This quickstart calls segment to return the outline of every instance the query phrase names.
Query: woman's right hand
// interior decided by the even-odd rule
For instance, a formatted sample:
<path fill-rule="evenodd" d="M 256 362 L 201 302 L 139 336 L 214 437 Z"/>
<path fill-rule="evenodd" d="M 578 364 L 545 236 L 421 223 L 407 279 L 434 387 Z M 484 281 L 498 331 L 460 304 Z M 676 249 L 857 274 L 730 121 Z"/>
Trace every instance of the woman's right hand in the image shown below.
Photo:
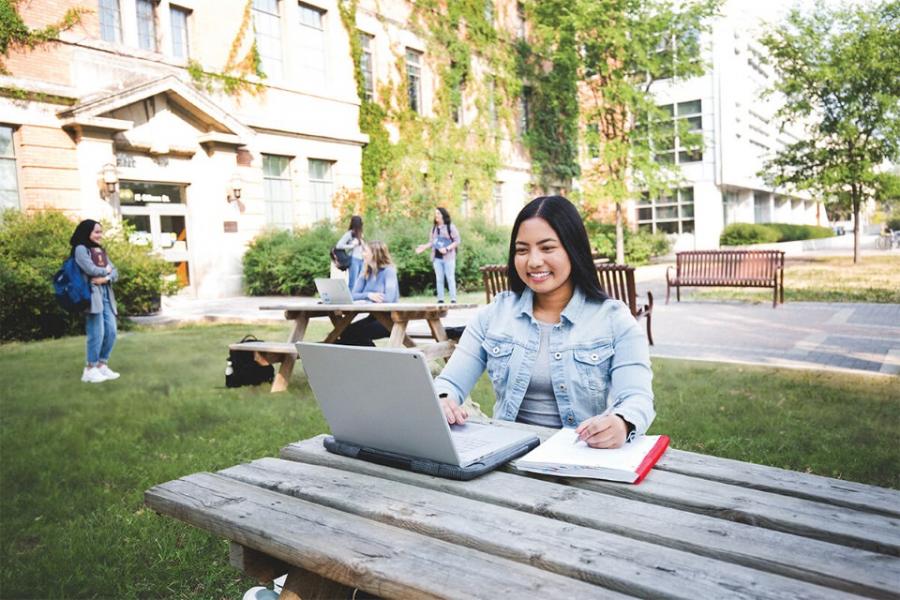
<path fill-rule="evenodd" d="M 105 284 L 110 280 L 106 277 L 92 277 L 90 281 L 92 282 L 90 283 L 97 285 L 101 285 Z"/>
<path fill-rule="evenodd" d="M 469 415 L 465 407 L 457 403 L 447 396 L 439 397 L 439 403 L 449 424 L 464 424 Z"/>
<path fill-rule="evenodd" d="M 430 245 L 428 244 L 421 244 L 416 248 L 415 252 L 418 254 L 422 253 L 424 251 L 430 247 Z"/>

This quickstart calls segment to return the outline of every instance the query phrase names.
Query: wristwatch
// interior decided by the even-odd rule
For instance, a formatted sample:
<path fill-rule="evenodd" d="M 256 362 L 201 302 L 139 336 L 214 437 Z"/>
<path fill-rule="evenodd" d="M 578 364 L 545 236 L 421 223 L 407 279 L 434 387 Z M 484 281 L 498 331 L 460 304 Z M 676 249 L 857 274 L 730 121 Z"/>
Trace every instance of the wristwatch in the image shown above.
<path fill-rule="evenodd" d="M 625 424 L 627 429 L 625 443 L 632 442 L 636 436 L 635 426 L 621 415 L 617 413 L 615 415 L 622 419 Z"/>

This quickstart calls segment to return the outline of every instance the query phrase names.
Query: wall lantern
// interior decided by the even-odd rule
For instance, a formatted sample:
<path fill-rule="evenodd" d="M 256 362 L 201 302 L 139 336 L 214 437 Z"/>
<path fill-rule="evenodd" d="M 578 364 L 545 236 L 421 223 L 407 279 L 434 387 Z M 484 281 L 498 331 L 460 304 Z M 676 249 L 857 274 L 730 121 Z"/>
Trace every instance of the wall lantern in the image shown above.
<path fill-rule="evenodd" d="M 103 166 L 102 173 L 103 181 L 107 195 L 111 195 L 115 193 L 118 182 L 118 177 L 115 164 L 108 163 Z"/>
<path fill-rule="evenodd" d="M 227 202 L 235 202 L 240 201 L 242 189 L 242 180 L 239 174 L 235 173 L 231 178 L 229 185 L 229 192 L 227 196 Z"/>

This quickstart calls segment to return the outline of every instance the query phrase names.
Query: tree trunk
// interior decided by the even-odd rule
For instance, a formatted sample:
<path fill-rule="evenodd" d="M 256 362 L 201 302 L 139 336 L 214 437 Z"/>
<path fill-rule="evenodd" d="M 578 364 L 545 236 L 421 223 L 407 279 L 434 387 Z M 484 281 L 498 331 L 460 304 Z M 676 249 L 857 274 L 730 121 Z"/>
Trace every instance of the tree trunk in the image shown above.
<path fill-rule="evenodd" d="M 624 237 L 622 211 L 621 203 L 617 201 L 615 207 L 616 259 L 616 264 L 625 264 L 624 249 Z"/>
<path fill-rule="evenodd" d="M 857 264 L 859 260 L 860 238 L 860 225 L 859 221 L 860 209 L 860 201 L 855 191 L 850 194 L 852 194 L 851 200 L 853 209 L 853 231 L 854 239 L 853 260 L 854 264 Z"/>

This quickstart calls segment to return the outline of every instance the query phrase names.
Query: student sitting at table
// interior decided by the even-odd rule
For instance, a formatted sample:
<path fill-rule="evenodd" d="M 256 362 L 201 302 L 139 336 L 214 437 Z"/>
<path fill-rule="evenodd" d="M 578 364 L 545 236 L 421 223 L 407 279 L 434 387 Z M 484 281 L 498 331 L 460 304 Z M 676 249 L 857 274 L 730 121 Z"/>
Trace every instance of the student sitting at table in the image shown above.
<path fill-rule="evenodd" d="M 393 303 L 399 301 L 399 291 L 397 273 L 386 244 L 379 241 L 371 241 L 364 246 L 363 253 L 364 267 L 352 291 L 354 301 L 363 300 L 375 303 Z M 360 346 L 374 346 L 374 340 L 389 336 L 390 332 L 372 315 L 368 316 L 349 325 L 335 342 L 338 344 Z"/>
<path fill-rule="evenodd" d="M 508 259 L 510 291 L 500 293 L 490 305 L 483 307 L 469 324 L 446 367 L 434 382 L 448 423 L 464 423 L 469 414 L 461 404 L 486 368 L 496 395 L 493 418 L 550 427 L 575 427 L 580 439 L 595 448 L 618 448 L 635 434 L 644 434 L 655 417 L 648 340 L 623 302 L 608 297 L 599 284 L 584 224 L 576 207 L 561 195 L 535 198 L 520 211 L 512 228 Z"/>

